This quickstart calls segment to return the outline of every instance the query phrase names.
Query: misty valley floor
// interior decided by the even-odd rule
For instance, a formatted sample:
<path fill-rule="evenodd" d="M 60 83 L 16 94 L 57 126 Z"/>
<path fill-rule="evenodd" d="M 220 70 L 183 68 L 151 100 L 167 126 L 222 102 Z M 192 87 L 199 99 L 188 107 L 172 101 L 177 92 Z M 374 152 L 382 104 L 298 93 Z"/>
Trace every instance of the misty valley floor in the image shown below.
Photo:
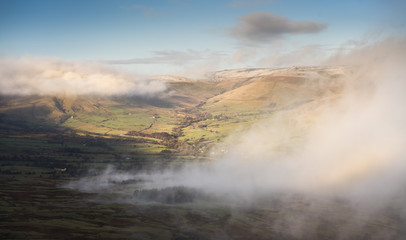
<path fill-rule="evenodd" d="M 218 202 L 198 201 L 181 204 L 170 204 L 151 202 L 126 201 L 116 193 L 86 193 L 60 187 L 73 179 L 65 177 L 57 179 L 49 177 L 11 176 L 1 175 L 0 180 L 1 197 L 0 220 L 0 238 L 5 239 L 293 239 L 401 239 L 405 237 L 406 222 L 396 210 L 388 208 L 384 211 L 367 216 L 360 213 L 350 205 L 339 199 L 329 202 L 313 200 L 300 195 L 272 196 L 246 204 L 231 204 Z"/>

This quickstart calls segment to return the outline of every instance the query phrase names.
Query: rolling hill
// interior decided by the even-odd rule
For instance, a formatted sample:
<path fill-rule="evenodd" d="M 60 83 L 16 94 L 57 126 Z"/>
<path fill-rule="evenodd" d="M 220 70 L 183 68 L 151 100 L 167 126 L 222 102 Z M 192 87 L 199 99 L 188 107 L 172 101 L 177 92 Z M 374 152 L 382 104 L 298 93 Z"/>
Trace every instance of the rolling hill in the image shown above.
<path fill-rule="evenodd" d="M 146 152 L 169 151 L 189 155 L 207 155 L 209 149 L 215 144 L 222 141 L 232 132 L 238 129 L 246 129 L 259 120 L 269 118 L 279 112 L 288 112 L 296 117 L 300 116 L 309 121 L 327 104 L 337 98 L 342 90 L 344 77 L 350 73 L 350 69 L 343 67 L 292 67 L 280 69 L 248 69 L 226 70 L 213 73 L 208 79 L 199 81 L 175 76 L 157 76 L 158 80 L 165 81 L 168 88 L 165 94 L 157 98 L 144 98 L 129 96 L 104 97 L 100 96 L 2 96 L 0 105 L 1 123 L 1 134 L 8 137 L 25 133 L 39 133 L 53 129 L 74 132 L 78 134 L 96 136 L 100 138 L 149 139 L 159 148 L 150 147 Z"/>

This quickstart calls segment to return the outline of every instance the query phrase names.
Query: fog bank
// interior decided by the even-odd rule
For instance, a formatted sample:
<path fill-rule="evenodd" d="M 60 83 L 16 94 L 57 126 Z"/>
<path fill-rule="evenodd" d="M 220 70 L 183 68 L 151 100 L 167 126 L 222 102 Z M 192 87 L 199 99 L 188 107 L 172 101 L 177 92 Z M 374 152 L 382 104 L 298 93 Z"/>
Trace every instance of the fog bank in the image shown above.
<path fill-rule="evenodd" d="M 292 111 L 277 113 L 270 119 L 260 122 L 236 139 L 231 136 L 227 143 L 228 152 L 211 163 L 203 166 L 186 166 L 181 170 L 174 171 L 170 170 L 141 176 L 147 177 L 152 187 L 186 186 L 204 189 L 208 191 L 235 194 L 241 197 L 251 197 L 257 194 L 282 191 L 294 191 L 311 193 L 330 192 L 349 195 L 366 196 L 376 195 L 382 198 L 395 192 L 405 185 L 406 167 L 406 125 L 406 109 L 402 104 L 406 102 L 406 71 L 402 65 L 406 60 L 405 49 L 406 43 L 404 39 L 390 39 L 373 46 L 344 55 L 338 56 L 329 62 L 343 63 L 347 62 L 356 67 L 356 71 L 345 79 L 345 88 L 339 96 L 340 100 L 327 104 L 310 127 L 306 126 L 304 133 L 301 119 L 314 112 Z M 298 130 L 302 131 L 298 140 Z M 287 147 L 290 151 L 280 151 Z"/>
<path fill-rule="evenodd" d="M 237 139 L 228 140 L 228 153 L 206 167 L 185 167 L 184 171 L 158 173 L 150 177 L 154 184 L 164 187 L 180 185 L 199 188 L 218 193 L 228 193 L 249 198 L 258 194 L 282 191 L 293 191 L 309 193 L 323 193 L 343 195 L 360 200 L 374 198 L 389 198 L 405 186 L 406 174 L 406 126 L 406 109 L 403 105 L 406 101 L 406 71 L 403 66 L 406 61 L 406 39 L 390 39 L 364 49 L 336 57 L 330 61 L 339 64 L 348 63 L 355 67 L 356 71 L 345 79 L 345 88 L 339 100 L 325 106 L 314 122 L 300 137 L 300 141 L 296 141 L 302 122 L 303 115 L 313 114 L 313 112 L 290 112 L 276 113 L 273 117 L 258 124 Z M 284 146 L 292 146 L 288 152 L 280 151 Z"/>
<path fill-rule="evenodd" d="M 62 94 L 69 95 L 121 95 L 152 96 L 164 92 L 166 87 L 163 82 L 156 80 L 150 80 L 117 71 L 113 69 L 100 64 L 82 61 L 67 61 L 55 58 L 25 57 L 20 58 L 0 57 L 0 94 L 5 95 L 58 95 Z"/>

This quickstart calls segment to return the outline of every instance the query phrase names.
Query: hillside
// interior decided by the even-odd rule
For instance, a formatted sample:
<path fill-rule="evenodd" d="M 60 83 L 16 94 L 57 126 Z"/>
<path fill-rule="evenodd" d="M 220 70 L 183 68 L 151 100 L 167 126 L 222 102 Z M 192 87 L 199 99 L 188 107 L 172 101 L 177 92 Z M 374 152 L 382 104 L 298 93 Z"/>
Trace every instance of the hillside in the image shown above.
<path fill-rule="evenodd" d="M 46 96 L 2 97 L 0 107 L 2 135 L 19 135 L 23 132 L 41 132 L 52 129 L 68 130 L 79 134 L 97 136 L 101 138 L 120 138 L 138 140 L 146 139 L 153 143 L 149 148 L 140 151 L 153 153 L 165 150 L 188 155 L 207 155 L 209 149 L 215 144 L 224 140 L 231 132 L 247 128 L 259 120 L 268 118 L 280 111 L 295 113 L 306 111 L 305 118 L 309 120 L 318 110 L 328 102 L 333 100 L 341 93 L 343 76 L 350 73 L 345 67 L 293 67 L 281 69 L 249 69 L 227 70 L 213 73 L 209 79 L 199 81 L 173 76 L 161 76 L 156 78 L 166 82 L 168 89 L 165 95 L 158 98 L 145 98 L 126 96 L 104 97 L 64 96 Z"/>

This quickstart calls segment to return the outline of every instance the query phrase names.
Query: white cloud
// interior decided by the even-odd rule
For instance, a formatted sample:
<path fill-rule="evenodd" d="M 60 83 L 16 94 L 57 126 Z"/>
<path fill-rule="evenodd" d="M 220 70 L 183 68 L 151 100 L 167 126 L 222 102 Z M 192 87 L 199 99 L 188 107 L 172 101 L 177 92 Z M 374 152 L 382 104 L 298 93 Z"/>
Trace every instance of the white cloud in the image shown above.
<path fill-rule="evenodd" d="M 148 80 L 132 75 L 119 72 L 113 69 L 97 63 L 64 61 L 60 59 L 50 58 L 29 57 L 17 58 L 10 58 L 2 57 L 0 61 L 0 94 L 7 95 L 53 95 L 57 94 L 78 95 L 119 95 L 123 94 L 143 96 L 152 96 L 165 91 L 166 87 L 164 83 L 156 80 Z"/>

